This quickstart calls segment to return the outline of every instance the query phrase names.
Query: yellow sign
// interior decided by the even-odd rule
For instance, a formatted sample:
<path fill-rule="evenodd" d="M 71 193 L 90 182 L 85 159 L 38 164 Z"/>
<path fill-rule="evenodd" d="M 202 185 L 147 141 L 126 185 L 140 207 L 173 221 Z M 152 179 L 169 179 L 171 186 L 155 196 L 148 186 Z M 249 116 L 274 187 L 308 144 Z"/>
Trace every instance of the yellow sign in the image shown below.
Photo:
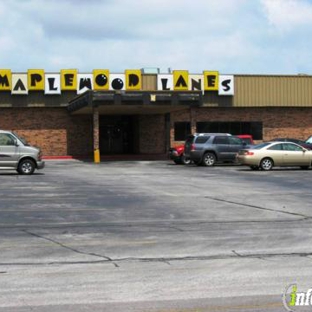
<path fill-rule="evenodd" d="M 11 90 L 12 80 L 12 75 L 11 70 L 7 69 L 1 69 L 0 72 L 0 90 L 6 91 L 10 91 Z"/>
<path fill-rule="evenodd" d="M 109 70 L 101 69 L 96 69 L 94 70 L 93 71 L 93 86 L 94 90 L 109 90 L 109 74 L 110 74 Z"/>
<path fill-rule="evenodd" d="M 188 88 L 188 82 L 189 80 L 188 75 L 189 77 L 188 71 L 184 70 L 174 70 L 173 73 L 173 84 L 174 90 L 179 91 L 186 91 L 190 88 Z"/>
<path fill-rule="evenodd" d="M 28 90 L 44 90 L 45 88 L 45 83 L 44 85 L 45 80 L 45 76 L 44 70 L 40 69 L 29 69 L 28 72 Z"/>
<path fill-rule="evenodd" d="M 217 71 L 204 71 L 204 90 L 207 91 L 218 91 L 219 83 L 219 72 Z"/>
<path fill-rule="evenodd" d="M 141 70 L 125 70 L 126 80 L 126 90 L 141 90 Z"/>
<path fill-rule="evenodd" d="M 61 70 L 61 90 L 69 90 L 76 91 L 77 89 L 77 70 L 73 69 L 63 69 L 65 70 Z"/>

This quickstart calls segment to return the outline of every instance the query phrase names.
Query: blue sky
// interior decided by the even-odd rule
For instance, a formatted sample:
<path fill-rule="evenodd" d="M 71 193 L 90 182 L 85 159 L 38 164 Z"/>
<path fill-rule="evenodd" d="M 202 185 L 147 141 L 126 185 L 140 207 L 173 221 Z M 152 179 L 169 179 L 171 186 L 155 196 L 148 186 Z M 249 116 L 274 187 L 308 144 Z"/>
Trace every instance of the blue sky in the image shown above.
<path fill-rule="evenodd" d="M 61 69 L 74 68 L 82 72 L 90 72 L 96 68 L 108 69 L 112 72 L 122 72 L 126 69 L 138 69 L 146 67 L 160 68 L 161 72 L 167 72 L 168 68 L 187 70 L 191 73 L 200 73 L 204 70 L 217 70 L 223 74 L 282 74 L 291 75 L 301 73 L 312 74 L 312 0 L 127 0 L 7 0 L 0 3 L 0 68 L 9 69 L 15 72 L 23 72 L 30 68 L 43 69 L 48 72 L 57 72 Z"/>

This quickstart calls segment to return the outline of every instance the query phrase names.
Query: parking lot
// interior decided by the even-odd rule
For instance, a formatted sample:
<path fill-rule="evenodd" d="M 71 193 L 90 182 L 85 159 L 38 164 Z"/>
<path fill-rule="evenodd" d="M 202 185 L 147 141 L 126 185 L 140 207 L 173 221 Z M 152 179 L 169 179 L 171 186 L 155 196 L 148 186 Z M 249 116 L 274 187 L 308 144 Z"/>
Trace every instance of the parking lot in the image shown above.
<path fill-rule="evenodd" d="M 282 294 L 288 284 L 296 283 L 303 292 L 312 287 L 311 208 L 311 186 L 312 170 L 302 170 L 295 168 L 274 169 L 268 172 L 251 170 L 247 167 L 231 165 L 222 165 L 209 168 L 192 165 L 186 166 L 174 164 L 170 161 L 112 161 L 99 164 L 74 160 L 64 161 L 47 161 L 45 169 L 36 172 L 31 176 L 22 176 L 13 171 L 0 171 L 0 311 L 18 312 L 27 311 L 150 311 L 283 311 Z"/>

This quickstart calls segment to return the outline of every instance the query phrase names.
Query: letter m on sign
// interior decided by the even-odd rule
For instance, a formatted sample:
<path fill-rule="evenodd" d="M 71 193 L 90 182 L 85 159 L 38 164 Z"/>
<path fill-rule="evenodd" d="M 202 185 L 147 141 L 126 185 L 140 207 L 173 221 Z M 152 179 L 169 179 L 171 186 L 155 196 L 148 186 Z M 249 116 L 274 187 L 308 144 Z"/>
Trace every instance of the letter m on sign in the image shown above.
<path fill-rule="evenodd" d="M 11 90 L 12 81 L 12 77 L 11 70 L 1 69 L 0 70 L 0 90 L 8 91 Z"/>

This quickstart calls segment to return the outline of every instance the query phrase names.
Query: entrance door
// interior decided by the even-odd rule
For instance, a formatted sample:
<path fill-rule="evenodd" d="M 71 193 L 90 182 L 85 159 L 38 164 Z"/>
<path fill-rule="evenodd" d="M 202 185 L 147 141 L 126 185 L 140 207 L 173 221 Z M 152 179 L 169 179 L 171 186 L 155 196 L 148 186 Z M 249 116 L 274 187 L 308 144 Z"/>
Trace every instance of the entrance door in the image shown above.
<path fill-rule="evenodd" d="M 123 146 L 122 142 L 123 138 L 122 139 L 123 132 L 121 128 L 115 125 L 104 125 L 101 129 L 100 133 L 101 141 L 100 151 L 104 154 L 118 154 L 123 153 Z"/>
<path fill-rule="evenodd" d="M 135 152 L 134 149 L 135 135 L 134 118 L 131 116 L 100 116 L 100 150 L 101 154 L 131 154 Z"/>

